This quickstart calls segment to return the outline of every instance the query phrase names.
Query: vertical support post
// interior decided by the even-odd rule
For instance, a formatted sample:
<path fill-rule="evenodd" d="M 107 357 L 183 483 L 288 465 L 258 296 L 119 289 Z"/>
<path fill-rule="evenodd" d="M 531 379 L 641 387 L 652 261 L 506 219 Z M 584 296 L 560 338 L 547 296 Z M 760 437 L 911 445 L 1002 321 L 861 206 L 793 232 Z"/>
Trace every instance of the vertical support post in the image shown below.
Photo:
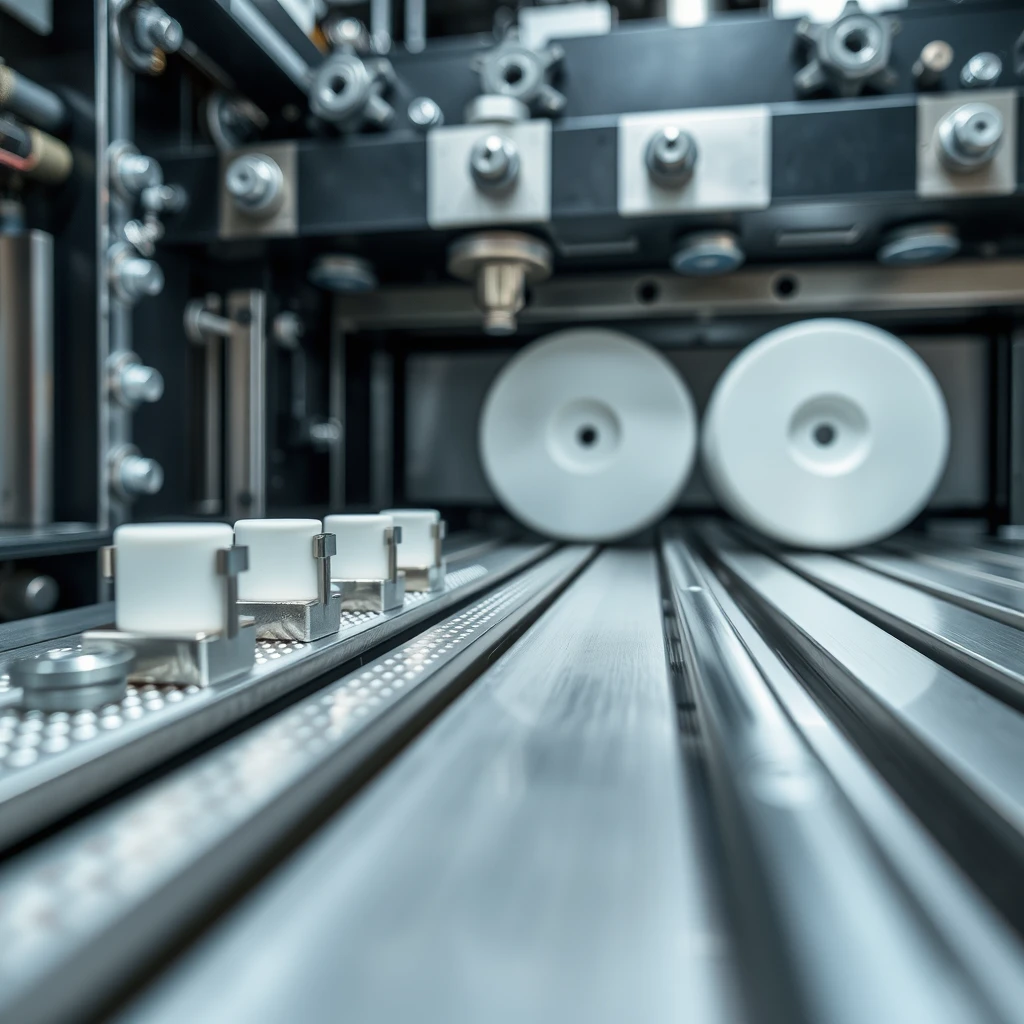
<path fill-rule="evenodd" d="M 227 343 L 227 480 L 226 513 L 230 520 L 264 517 L 266 509 L 266 470 L 267 458 L 266 423 L 266 295 L 260 290 L 232 291 L 227 298 L 227 313 L 233 325 Z"/>
<path fill-rule="evenodd" d="M 1024 540 L 1024 332 L 1017 332 L 1012 336 L 1010 356 L 1010 434 L 1008 447 L 1009 469 L 1009 522 L 1006 534 L 1014 539 Z"/>
<path fill-rule="evenodd" d="M 404 41 L 406 49 L 410 52 L 419 52 L 424 51 L 426 43 L 426 0 L 405 0 L 405 22 Z"/>
<path fill-rule="evenodd" d="M 370 441 L 371 501 L 377 509 L 390 507 L 394 502 L 394 368 L 392 355 L 383 349 L 372 353 L 370 372 L 370 416 L 371 434 Z"/>
<path fill-rule="evenodd" d="M 340 512 L 345 506 L 346 443 L 346 416 L 345 399 L 346 377 L 346 345 L 344 329 L 338 324 L 338 319 L 335 315 L 332 319 L 329 356 L 329 378 L 328 417 L 339 427 L 337 436 L 331 443 L 328 455 L 329 461 L 329 498 L 331 511 Z"/>

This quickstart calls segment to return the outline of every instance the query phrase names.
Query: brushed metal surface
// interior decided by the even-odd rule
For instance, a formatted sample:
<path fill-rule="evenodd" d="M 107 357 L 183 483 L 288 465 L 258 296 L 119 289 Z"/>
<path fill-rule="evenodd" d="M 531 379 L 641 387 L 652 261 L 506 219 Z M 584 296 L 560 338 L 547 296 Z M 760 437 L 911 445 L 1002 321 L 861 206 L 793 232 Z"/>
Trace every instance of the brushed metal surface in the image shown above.
<path fill-rule="evenodd" d="M 908 756 L 925 759 L 929 772 L 949 772 L 944 778 L 965 788 L 975 806 L 994 816 L 1007 840 L 1024 852 L 1024 763 L 1019 752 L 1024 748 L 1024 716 L 882 630 L 767 555 L 743 550 L 723 528 L 711 525 L 700 532 L 712 546 L 716 558 L 772 612 L 815 664 L 819 664 L 845 700 L 871 723 L 879 737 L 886 736 Z"/>
<path fill-rule="evenodd" d="M 877 771 L 830 718 L 786 666 L 715 575 L 705 573 L 706 583 L 795 727 L 831 775 L 833 781 L 859 817 L 869 835 L 952 956 L 973 978 L 980 995 L 1000 1020 L 1015 1021 L 1024 1002 L 1024 944 L 925 827 L 908 809 Z"/>
<path fill-rule="evenodd" d="M 1024 711 L 1024 635 L 1016 629 L 835 556 L 810 554 L 782 554 L 780 560 L 887 630 L 968 678 L 976 679 L 995 696 Z"/>
<path fill-rule="evenodd" d="M 122 1020 L 148 1024 L 195 1019 L 264 1022 L 294 1020 L 516 1024 L 743 1020 L 708 874 L 697 840 L 699 824 L 681 754 L 667 670 L 656 562 L 651 551 L 609 550 L 600 556 L 531 629 L 352 804 L 191 952 Z"/>
<path fill-rule="evenodd" d="M 662 553 L 686 655 L 687 679 L 695 698 L 708 757 L 718 818 L 740 817 L 739 827 L 722 829 L 743 934 L 756 942 L 754 973 L 773 978 L 767 990 L 778 1014 L 791 998 L 790 1018 L 844 1024 L 914 1020 L 975 1022 L 986 1019 L 969 979 L 957 966 L 917 907 L 910 901 L 833 782 L 786 715 L 708 586 L 709 572 L 678 538 L 663 544 Z"/>
<path fill-rule="evenodd" d="M 339 633 L 308 644 L 261 642 L 254 669 L 228 683 L 204 689 L 184 686 L 138 687 L 122 701 L 64 719 L 0 705 L 0 846 L 7 846 L 120 785 L 167 758 L 213 734 L 304 683 L 339 666 L 372 647 L 525 568 L 551 549 L 551 545 L 510 545 L 481 556 L 478 566 L 464 565 L 449 575 L 446 592 L 408 597 L 403 608 L 387 613 L 344 612 Z"/>
<path fill-rule="evenodd" d="M 367 764 L 438 697 L 438 688 L 452 684 L 469 660 L 481 660 L 532 603 L 549 599 L 592 556 L 592 548 L 565 548 L 433 627 L 121 801 L 25 851 L 0 870 L 0 982 L 0 1022 L 77 1021 L 143 963 L 174 941 L 177 929 L 224 895 L 322 802 L 367 769 Z M 201 1020 L 229 1020 L 212 1011 L 197 1015 Z M 285 1012 L 276 1020 L 302 1020 Z"/>

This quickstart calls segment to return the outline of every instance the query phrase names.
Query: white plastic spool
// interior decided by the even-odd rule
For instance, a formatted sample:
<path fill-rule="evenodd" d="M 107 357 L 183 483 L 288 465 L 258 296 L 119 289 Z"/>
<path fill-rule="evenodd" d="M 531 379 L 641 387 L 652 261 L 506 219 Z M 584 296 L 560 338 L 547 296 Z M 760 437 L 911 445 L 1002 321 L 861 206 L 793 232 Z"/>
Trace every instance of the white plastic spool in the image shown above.
<path fill-rule="evenodd" d="M 932 373 L 916 353 L 896 337 L 871 325 L 844 319 L 817 319 L 792 324 L 768 333 L 738 354 L 717 382 L 703 422 L 702 457 L 709 482 L 723 506 L 738 519 L 781 543 L 807 548 L 838 549 L 875 542 L 901 529 L 923 510 L 942 476 L 949 449 L 949 419 L 944 396 Z"/>
<path fill-rule="evenodd" d="M 441 521 L 440 512 L 432 509 L 386 509 L 383 513 L 393 518 L 395 525 L 402 529 L 402 540 L 398 548 L 398 568 L 425 568 L 437 564 L 434 529 Z"/>
<path fill-rule="evenodd" d="M 654 348 L 618 331 L 587 327 L 555 332 L 524 348 L 500 371 L 485 400 L 479 428 L 480 453 L 485 473 L 502 504 L 523 523 L 544 534 L 564 540 L 607 541 L 625 537 L 653 523 L 670 510 L 690 476 L 696 454 L 697 418 L 691 394 L 675 368 Z"/>
<path fill-rule="evenodd" d="M 314 519 L 247 519 L 236 522 L 234 528 L 236 545 L 248 547 L 248 570 L 240 575 L 238 594 L 240 601 L 259 602 L 311 601 L 318 599 L 318 564 L 313 552 L 313 538 L 322 532 L 321 521 Z"/>
<path fill-rule="evenodd" d="M 220 523 L 190 523 L 186 524 L 130 524 L 117 527 L 113 535 L 115 554 L 115 619 L 118 630 L 148 635 L 165 636 L 223 632 L 227 625 L 226 579 L 217 570 L 217 551 L 233 547 L 233 531 L 229 525 Z"/>
<path fill-rule="evenodd" d="M 385 514 L 366 515 L 330 515 L 324 518 L 324 532 L 336 534 L 337 552 L 332 558 L 331 579 L 370 580 L 381 580 L 389 577 L 389 547 L 385 542 L 385 532 L 395 525 L 393 517 Z"/>

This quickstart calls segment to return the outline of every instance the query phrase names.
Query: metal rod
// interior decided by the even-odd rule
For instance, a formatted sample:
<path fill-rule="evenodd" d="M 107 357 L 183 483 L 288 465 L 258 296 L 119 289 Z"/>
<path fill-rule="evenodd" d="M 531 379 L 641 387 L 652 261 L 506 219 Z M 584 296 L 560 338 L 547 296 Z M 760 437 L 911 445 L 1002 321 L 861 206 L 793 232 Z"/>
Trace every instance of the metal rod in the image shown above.
<path fill-rule="evenodd" d="M 8 110 L 18 117 L 50 132 L 59 132 L 66 126 L 68 119 L 68 110 L 63 100 L 54 92 L 40 85 L 6 65 L 0 65 L 0 107 Z"/>
<path fill-rule="evenodd" d="M 217 514 L 223 509 L 223 422 L 224 389 L 223 376 L 223 342 L 217 336 L 210 336 L 206 342 L 204 351 L 203 466 L 203 491 L 200 508 L 207 514 Z"/>
<path fill-rule="evenodd" d="M 404 40 L 406 49 L 410 52 L 420 52 L 425 49 L 427 34 L 427 19 L 426 0 L 405 0 L 405 25 Z"/>
<path fill-rule="evenodd" d="M 232 521 L 242 518 L 260 518 L 266 514 L 266 295 L 259 289 L 231 292 L 228 297 L 228 312 L 233 325 L 227 344 L 227 515 Z"/>
<path fill-rule="evenodd" d="M 370 30 L 374 51 L 380 54 L 385 54 L 390 50 L 392 33 L 392 7 L 391 0 L 370 0 Z"/>
<path fill-rule="evenodd" d="M 331 334 L 329 358 L 329 417 L 338 427 L 335 438 L 331 441 L 328 455 L 329 465 L 329 488 L 330 506 L 333 510 L 342 511 L 345 503 L 345 453 L 346 441 L 345 420 L 346 416 L 345 401 L 346 370 L 345 365 L 346 344 L 344 332 L 335 319 L 331 326 Z"/>

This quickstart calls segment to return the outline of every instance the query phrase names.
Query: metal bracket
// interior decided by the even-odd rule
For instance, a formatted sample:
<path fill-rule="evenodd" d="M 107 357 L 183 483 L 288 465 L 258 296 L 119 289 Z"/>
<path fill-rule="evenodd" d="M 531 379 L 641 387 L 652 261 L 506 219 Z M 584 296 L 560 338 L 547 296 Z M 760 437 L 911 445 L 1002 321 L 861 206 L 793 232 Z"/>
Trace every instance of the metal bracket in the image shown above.
<path fill-rule="evenodd" d="M 234 546 L 230 548 L 218 550 L 216 564 L 217 572 L 226 577 L 226 630 L 228 638 L 233 638 L 238 634 L 240 623 L 240 615 L 238 609 L 238 574 L 248 569 L 248 548 L 243 546 Z"/>
<path fill-rule="evenodd" d="M 405 573 L 398 569 L 398 546 L 402 538 L 402 529 L 399 525 L 384 529 L 383 542 L 388 550 L 388 577 L 380 580 L 338 579 L 333 580 L 334 591 L 340 598 L 342 607 L 349 610 L 386 612 L 403 606 L 406 588 Z"/>

